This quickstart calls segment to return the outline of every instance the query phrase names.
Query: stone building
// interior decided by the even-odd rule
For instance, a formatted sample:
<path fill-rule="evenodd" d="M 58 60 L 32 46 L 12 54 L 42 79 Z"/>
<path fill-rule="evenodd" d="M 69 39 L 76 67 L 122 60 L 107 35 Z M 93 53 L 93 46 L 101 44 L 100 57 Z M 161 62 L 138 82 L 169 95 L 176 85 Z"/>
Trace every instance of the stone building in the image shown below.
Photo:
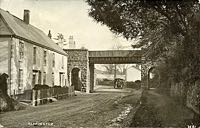
<path fill-rule="evenodd" d="M 67 73 L 67 54 L 57 45 L 45 34 L 39 29 L 29 24 L 30 17 L 29 10 L 24 10 L 24 18 L 23 20 L 1 9 L 0 10 L 0 52 L 1 50 L 0 58 L 0 73 L 5 73 L 9 75 L 8 84 L 8 95 L 15 95 L 24 93 L 24 91 L 32 89 L 35 84 L 39 84 L 53 86 L 68 86 Z"/>
<path fill-rule="evenodd" d="M 75 90 L 82 91 L 86 91 L 86 89 L 89 91 L 89 89 L 86 88 L 88 87 L 89 87 L 90 81 L 89 76 L 90 78 L 89 67 L 89 53 L 87 49 L 64 49 L 64 50 L 68 55 L 68 63 L 67 67 L 68 73 L 68 80 L 70 85 L 74 86 Z"/>

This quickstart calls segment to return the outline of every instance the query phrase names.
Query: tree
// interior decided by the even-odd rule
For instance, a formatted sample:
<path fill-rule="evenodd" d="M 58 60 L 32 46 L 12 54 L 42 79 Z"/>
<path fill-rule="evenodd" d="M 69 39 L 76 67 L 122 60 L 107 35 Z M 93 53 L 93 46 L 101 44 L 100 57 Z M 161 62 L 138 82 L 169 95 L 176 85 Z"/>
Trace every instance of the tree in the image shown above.
<path fill-rule="evenodd" d="M 157 0 L 153 1 L 143 0 L 87 0 L 87 3 L 90 5 L 89 16 L 93 17 L 99 23 L 107 25 L 113 33 L 123 35 L 126 39 L 140 38 L 140 41 L 136 44 L 133 45 L 133 47 L 141 47 L 148 50 L 149 58 L 152 60 L 156 60 L 162 58 L 165 62 L 165 64 L 168 63 L 168 68 L 176 71 L 171 72 L 179 72 L 185 69 L 185 73 L 175 74 L 182 78 L 186 77 L 191 80 L 199 79 L 200 73 L 199 75 L 200 70 L 198 65 L 200 62 L 200 35 L 200 6 L 198 0 L 179 0 L 175 1 L 167 0 Z"/>
<path fill-rule="evenodd" d="M 58 33 L 56 38 L 52 38 L 58 41 L 57 42 L 57 43 L 62 49 L 65 44 L 63 43 L 66 42 L 66 39 L 65 39 L 63 34 L 62 33 Z"/>

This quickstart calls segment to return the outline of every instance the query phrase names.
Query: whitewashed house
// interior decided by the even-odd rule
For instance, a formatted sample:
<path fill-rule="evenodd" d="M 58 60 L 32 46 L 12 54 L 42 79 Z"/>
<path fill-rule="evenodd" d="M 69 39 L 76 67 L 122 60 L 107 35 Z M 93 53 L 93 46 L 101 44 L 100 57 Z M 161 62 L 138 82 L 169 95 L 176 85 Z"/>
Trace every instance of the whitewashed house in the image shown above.
<path fill-rule="evenodd" d="M 68 86 L 67 75 L 67 54 L 57 45 L 44 33 L 39 29 L 31 25 L 29 22 L 30 19 L 29 10 L 24 10 L 24 18 L 23 20 L 15 16 L 4 10 L 0 9 L 0 73 L 5 73 L 9 75 L 8 84 L 8 95 L 15 95 L 24 93 L 25 90 L 29 90 L 33 88 L 35 84 L 39 84 L 51 86 Z"/>

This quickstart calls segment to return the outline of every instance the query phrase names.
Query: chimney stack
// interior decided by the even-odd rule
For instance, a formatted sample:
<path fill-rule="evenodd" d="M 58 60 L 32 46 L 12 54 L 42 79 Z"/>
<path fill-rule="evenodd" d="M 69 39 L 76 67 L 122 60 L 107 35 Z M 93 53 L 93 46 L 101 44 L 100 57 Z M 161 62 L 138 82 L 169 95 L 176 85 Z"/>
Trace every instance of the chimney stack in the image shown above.
<path fill-rule="evenodd" d="M 30 11 L 28 10 L 24 10 L 24 17 L 23 21 L 27 24 L 29 24 L 30 20 Z"/>
<path fill-rule="evenodd" d="M 48 36 L 51 40 L 52 36 L 51 31 L 49 30 Z"/>
<path fill-rule="evenodd" d="M 75 42 L 72 35 L 71 37 L 70 35 L 69 40 L 69 49 L 75 49 L 76 47 Z"/>

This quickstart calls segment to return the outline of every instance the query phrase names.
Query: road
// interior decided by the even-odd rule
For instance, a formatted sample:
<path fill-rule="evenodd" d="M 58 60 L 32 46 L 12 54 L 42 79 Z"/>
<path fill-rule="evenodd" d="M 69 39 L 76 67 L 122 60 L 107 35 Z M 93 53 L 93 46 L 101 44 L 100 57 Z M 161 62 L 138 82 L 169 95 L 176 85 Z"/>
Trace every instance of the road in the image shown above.
<path fill-rule="evenodd" d="M 46 128 L 50 127 L 57 128 L 64 128 L 71 127 L 69 128 L 88 127 L 97 128 L 125 126 L 128 120 L 128 118 L 132 119 L 131 115 L 137 107 L 138 101 L 141 95 L 141 91 L 132 89 L 113 89 L 113 87 L 105 86 L 98 86 L 95 93 L 88 94 L 77 92 L 77 96 L 69 97 L 66 99 L 44 105 L 39 106 L 35 107 L 31 106 L 28 107 L 24 110 L 8 112 L 0 114 L 0 124 L 7 128 L 12 128 L 41 127 Z"/>

